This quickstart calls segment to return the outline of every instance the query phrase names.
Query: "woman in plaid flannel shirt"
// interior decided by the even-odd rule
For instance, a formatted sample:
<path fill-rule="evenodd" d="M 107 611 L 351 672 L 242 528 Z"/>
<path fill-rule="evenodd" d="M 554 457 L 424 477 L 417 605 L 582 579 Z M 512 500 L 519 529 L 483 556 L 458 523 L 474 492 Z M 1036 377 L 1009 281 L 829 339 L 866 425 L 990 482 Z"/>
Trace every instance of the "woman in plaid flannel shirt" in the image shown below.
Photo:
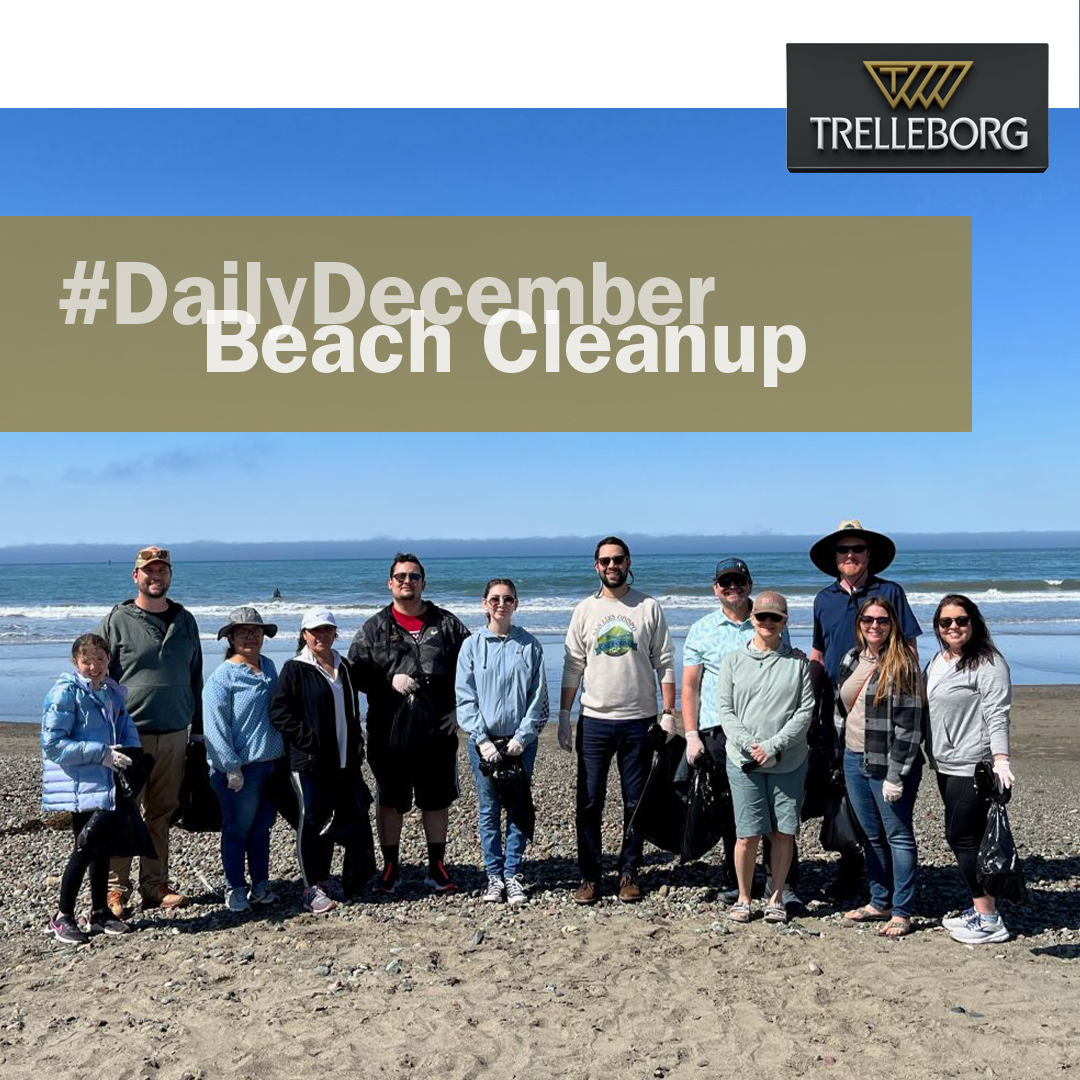
<path fill-rule="evenodd" d="M 921 738 L 925 725 L 925 695 L 917 660 L 904 639 L 892 604 L 883 597 L 868 597 L 859 609 L 856 625 L 856 646 L 842 659 L 837 676 L 836 721 L 844 751 L 844 773 L 849 801 L 867 838 L 866 865 L 870 888 L 870 902 L 845 914 L 851 922 L 882 921 L 881 937 L 901 937 L 910 932 L 918 863 L 912 816 L 922 770 Z"/>

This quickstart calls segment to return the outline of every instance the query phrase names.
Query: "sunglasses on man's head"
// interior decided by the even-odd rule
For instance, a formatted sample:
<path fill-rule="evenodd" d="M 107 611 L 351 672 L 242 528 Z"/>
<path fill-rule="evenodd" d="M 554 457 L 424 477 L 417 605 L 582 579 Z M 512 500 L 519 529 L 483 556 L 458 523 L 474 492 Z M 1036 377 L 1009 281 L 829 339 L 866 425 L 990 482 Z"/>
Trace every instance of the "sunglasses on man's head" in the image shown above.
<path fill-rule="evenodd" d="M 837 554 L 848 554 L 846 553 L 861 554 L 867 552 L 868 548 L 867 544 L 863 543 L 861 544 L 843 545 L 836 548 Z"/>
<path fill-rule="evenodd" d="M 717 583 L 721 588 L 736 587 L 743 587 L 748 584 L 748 580 L 745 576 L 737 574 L 726 574 L 717 579 Z"/>
<path fill-rule="evenodd" d="M 869 627 L 873 625 L 883 626 L 887 626 L 891 625 L 891 618 L 887 616 L 874 617 L 868 616 L 860 616 L 859 620 L 861 625 L 865 627 Z"/>
<path fill-rule="evenodd" d="M 971 622 L 970 616 L 964 615 L 956 617 L 940 617 L 937 621 L 938 626 L 943 629 L 950 628 L 954 623 L 959 628 L 966 628 Z"/>
<path fill-rule="evenodd" d="M 754 619 L 760 623 L 780 623 L 786 618 L 782 615 L 770 612 L 754 613 Z"/>
<path fill-rule="evenodd" d="M 407 581 L 412 582 L 419 582 L 423 580 L 423 575 L 417 572 L 399 572 L 392 575 L 393 579 L 401 585 Z"/>
<path fill-rule="evenodd" d="M 598 557 L 596 561 L 603 569 L 610 565 L 619 566 L 624 564 L 626 560 L 626 555 L 620 555 L 608 557 Z"/>

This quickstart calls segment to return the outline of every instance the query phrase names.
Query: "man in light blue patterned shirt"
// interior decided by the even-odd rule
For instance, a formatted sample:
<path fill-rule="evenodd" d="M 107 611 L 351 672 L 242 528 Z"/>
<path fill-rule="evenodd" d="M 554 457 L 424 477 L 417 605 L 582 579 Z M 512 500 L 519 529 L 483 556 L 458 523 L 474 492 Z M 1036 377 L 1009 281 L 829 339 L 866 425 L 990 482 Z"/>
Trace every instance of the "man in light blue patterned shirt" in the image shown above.
<path fill-rule="evenodd" d="M 691 765 L 704 753 L 708 753 L 721 772 L 726 763 L 725 740 L 719 719 L 718 702 L 718 674 L 723 656 L 753 639 L 755 631 L 751 615 L 753 605 L 750 595 L 752 580 L 747 563 L 739 558 L 725 558 L 717 564 L 712 588 L 722 607 L 695 622 L 689 629 L 683 649 L 682 716 L 687 743 L 686 758 Z M 735 826 L 733 817 L 724 821 L 724 899 L 731 901 L 736 897 L 734 862 Z M 790 644 L 786 627 L 781 638 L 785 646 Z"/>

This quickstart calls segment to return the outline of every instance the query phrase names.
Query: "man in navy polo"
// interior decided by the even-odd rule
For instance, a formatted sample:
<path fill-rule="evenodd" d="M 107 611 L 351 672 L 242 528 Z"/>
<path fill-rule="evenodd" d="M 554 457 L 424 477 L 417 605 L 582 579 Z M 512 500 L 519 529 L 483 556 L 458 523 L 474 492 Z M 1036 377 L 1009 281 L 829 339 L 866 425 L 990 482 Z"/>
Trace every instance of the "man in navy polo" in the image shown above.
<path fill-rule="evenodd" d="M 917 657 L 916 639 L 922 633 L 901 585 L 877 576 L 890 565 L 895 555 L 895 544 L 886 536 L 863 528 L 859 519 L 842 521 L 837 530 L 816 542 L 810 550 L 810 559 L 818 569 L 835 580 L 815 596 L 811 660 L 823 664 L 830 682 L 835 683 L 840 662 L 847 652 L 855 646 L 855 628 L 857 613 L 863 601 L 870 596 L 881 596 L 890 601 L 899 618 L 899 630 Z M 839 860 L 837 878 L 824 890 L 828 897 L 838 899 L 858 891 L 862 876 L 863 862 L 861 856 L 844 853 Z"/>

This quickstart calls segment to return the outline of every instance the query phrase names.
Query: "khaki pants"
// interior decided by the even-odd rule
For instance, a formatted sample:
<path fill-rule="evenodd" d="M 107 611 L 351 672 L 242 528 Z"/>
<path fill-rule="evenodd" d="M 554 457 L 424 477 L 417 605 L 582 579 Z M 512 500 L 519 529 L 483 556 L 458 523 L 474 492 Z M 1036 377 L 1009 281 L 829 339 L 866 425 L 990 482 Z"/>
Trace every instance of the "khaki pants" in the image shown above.
<path fill-rule="evenodd" d="M 184 771 L 189 730 L 184 730 L 163 734 L 140 733 L 142 748 L 154 758 L 153 770 L 138 799 L 147 827 L 158 855 L 158 859 L 140 858 L 139 889 L 143 898 L 158 899 L 168 882 L 169 822 L 178 805 L 180 788 Z M 131 898 L 131 857 L 110 859 L 109 891 L 119 890 L 125 903 Z"/>

